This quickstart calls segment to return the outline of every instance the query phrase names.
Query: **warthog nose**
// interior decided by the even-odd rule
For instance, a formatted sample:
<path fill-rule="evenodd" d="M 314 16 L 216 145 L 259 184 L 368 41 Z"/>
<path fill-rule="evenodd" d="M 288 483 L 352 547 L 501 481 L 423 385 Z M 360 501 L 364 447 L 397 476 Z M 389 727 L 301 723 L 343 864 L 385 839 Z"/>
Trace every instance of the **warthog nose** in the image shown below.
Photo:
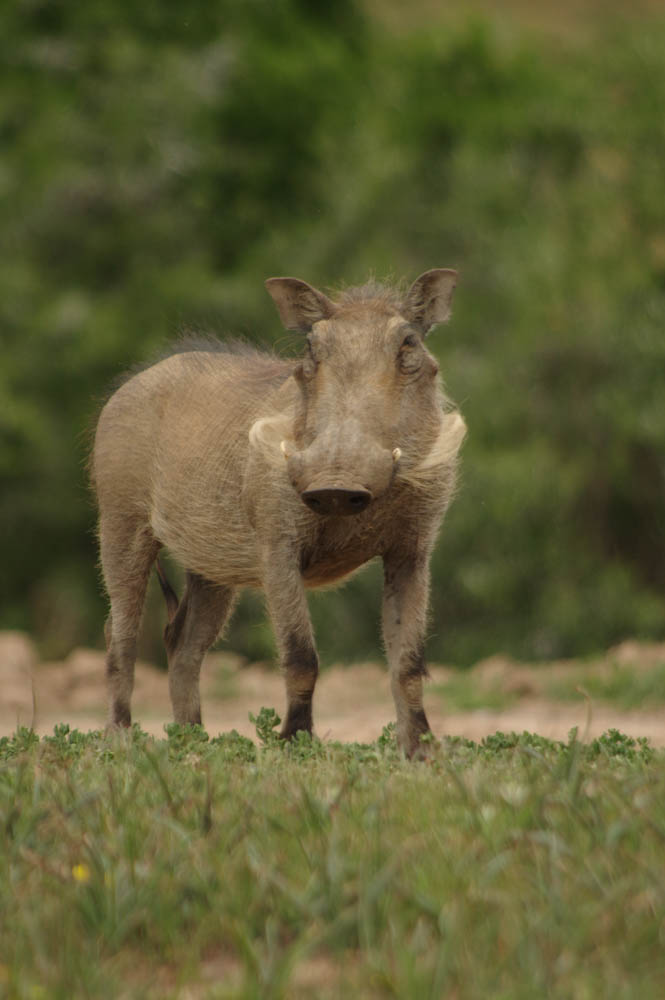
<path fill-rule="evenodd" d="M 321 515 L 352 515 L 359 514 L 368 506 L 372 499 L 372 495 L 370 491 L 363 488 L 348 489 L 340 488 L 324 488 L 304 491 L 301 495 L 304 502 L 311 510 Z"/>

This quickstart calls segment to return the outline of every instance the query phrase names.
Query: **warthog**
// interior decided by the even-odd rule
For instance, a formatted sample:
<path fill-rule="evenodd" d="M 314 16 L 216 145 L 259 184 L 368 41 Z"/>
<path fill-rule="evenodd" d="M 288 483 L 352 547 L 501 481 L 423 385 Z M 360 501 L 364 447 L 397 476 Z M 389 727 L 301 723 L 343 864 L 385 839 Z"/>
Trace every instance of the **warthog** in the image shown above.
<path fill-rule="evenodd" d="M 304 591 L 338 582 L 378 555 L 384 566 L 383 627 L 401 748 L 413 756 L 429 726 L 421 701 L 430 558 L 437 531 L 454 489 L 457 454 L 465 432 L 464 421 L 443 394 L 434 357 L 425 348 L 424 339 L 431 327 L 448 319 L 457 272 L 433 268 L 419 277 L 406 294 L 374 283 L 348 290 L 332 299 L 299 279 L 273 277 L 265 283 L 286 328 L 303 333 L 306 347 L 298 359 L 281 358 L 240 345 L 207 344 L 179 351 L 128 379 L 108 400 L 99 418 L 91 465 L 98 500 L 101 566 L 112 609 L 106 626 L 110 725 L 129 726 L 137 638 L 149 574 L 162 545 L 186 568 L 186 589 L 179 604 L 157 564 L 169 611 L 165 632 L 171 697 L 176 722 L 200 723 L 199 675 L 203 655 L 224 628 L 239 587 L 263 587 L 286 679 L 287 709 L 281 737 L 312 729 L 312 699 L 319 665 Z"/>

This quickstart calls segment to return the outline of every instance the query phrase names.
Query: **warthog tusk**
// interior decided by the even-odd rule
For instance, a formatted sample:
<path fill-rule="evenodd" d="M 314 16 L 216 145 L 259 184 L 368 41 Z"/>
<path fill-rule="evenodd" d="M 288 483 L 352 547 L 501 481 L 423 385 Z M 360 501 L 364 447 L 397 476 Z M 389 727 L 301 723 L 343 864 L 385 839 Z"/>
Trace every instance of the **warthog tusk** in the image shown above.
<path fill-rule="evenodd" d="M 396 447 L 392 452 L 392 458 L 395 463 L 400 459 L 402 453 L 400 448 Z"/>

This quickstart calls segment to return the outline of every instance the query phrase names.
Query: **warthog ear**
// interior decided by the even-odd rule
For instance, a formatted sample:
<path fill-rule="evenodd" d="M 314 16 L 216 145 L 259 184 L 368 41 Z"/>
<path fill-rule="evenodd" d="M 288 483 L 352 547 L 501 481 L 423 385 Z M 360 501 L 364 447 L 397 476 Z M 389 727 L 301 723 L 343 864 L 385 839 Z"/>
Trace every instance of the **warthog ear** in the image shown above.
<path fill-rule="evenodd" d="M 458 275 L 457 270 L 438 268 L 429 270 L 416 279 L 406 297 L 404 314 L 408 320 L 422 331 L 425 336 L 434 325 L 447 321 L 451 312 L 451 302 Z"/>
<path fill-rule="evenodd" d="M 299 279 L 287 277 L 274 277 L 265 280 L 265 286 L 275 303 L 284 326 L 288 329 L 307 333 L 317 321 L 331 317 L 336 309 L 334 303 L 321 292 Z"/>

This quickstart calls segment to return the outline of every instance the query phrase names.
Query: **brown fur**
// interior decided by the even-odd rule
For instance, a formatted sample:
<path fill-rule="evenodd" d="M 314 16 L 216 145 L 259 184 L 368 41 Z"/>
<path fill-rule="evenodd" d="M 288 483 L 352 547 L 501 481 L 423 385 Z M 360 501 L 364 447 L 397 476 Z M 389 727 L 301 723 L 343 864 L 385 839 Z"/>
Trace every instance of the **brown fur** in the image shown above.
<path fill-rule="evenodd" d="M 438 269 L 422 275 L 405 295 L 373 284 L 343 293 L 334 301 L 298 279 L 270 279 L 267 285 L 286 326 L 308 334 L 307 349 L 295 363 L 244 347 L 223 349 L 206 342 L 197 350 L 179 352 L 132 376 L 110 398 L 99 417 L 91 472 L 98 498 L 101 563 L 110 601 L 107 668 L 111 724 L 128 726 L 136 644 L 148 576 L 162 545 L 188 570 L 186 591 L 176 610 L 172 600 L 165 634 L 174 716 L 181 723 L 200 722 L 198 681 L 202 657 L 224 627 L 239 587 L 263 587 L 286 677 L 288 708 L 282 736 L 312 728 L 311 705 L 318 667 L 304 587 L 332 585 L 378 555 L 384 562 L 383 630 L 397 712 L 399 742 L 407 754 L 419 753 L 421 735 L 429 729 L 422 705 L 423 647 L 428 603 L 429 559 L 441 519 L 453 494 L 457 455 L 464 433 L 464 422 L 442 393 L 436 362 L 423 345 L 429 327 L 448 318 L 455 273 Z M 361 496 L 371 501 L 365 510 L 338 515 L 338 497 Z M 335 510 L 324 517 L 306 505 L 313 495 L 320 511 Z"/>

